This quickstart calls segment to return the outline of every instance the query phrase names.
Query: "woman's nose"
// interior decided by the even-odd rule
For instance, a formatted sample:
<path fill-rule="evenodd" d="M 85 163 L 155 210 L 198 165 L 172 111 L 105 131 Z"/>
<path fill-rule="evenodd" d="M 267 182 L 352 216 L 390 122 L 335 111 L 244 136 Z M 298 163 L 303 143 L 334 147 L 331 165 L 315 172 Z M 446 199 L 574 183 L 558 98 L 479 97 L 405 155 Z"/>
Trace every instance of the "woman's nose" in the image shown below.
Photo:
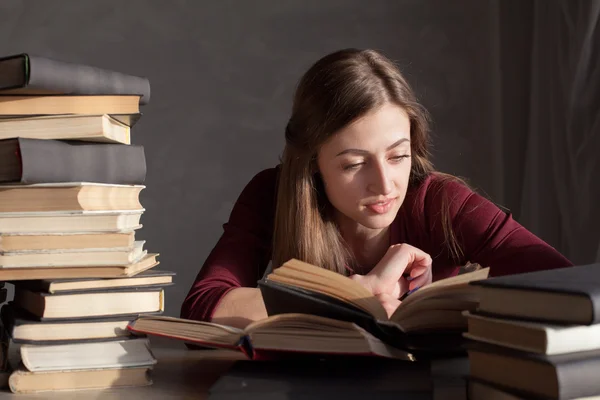
<path fill-rule="evenodd" d="M 386 195 L 392 192 L 393 188 L 393 184 L 389 169 L 385 164 L 379 164 L 379 163 L 375 165 L 371 174 L 368 190 L 374 194 L 379 195 Z"/>

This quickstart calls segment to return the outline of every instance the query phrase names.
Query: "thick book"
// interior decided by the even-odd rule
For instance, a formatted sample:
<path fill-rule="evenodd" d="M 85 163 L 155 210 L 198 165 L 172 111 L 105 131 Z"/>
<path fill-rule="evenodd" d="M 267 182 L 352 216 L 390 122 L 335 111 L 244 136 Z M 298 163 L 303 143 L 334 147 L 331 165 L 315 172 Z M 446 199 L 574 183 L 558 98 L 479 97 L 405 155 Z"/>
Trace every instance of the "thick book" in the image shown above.
<path fill-rule="evenodd" d="M 9 212 L 16 213 L 20 212 L 61 211 L 115 211 L 119 210 L 144 211 L 139 198 L 140 192 L 146 187 L 142 185 L 123 185 L 86 182 L 45 183 L 26 185 L 0 185 L 0 212 Z"/>
<path fill-rule="evenodd" d="M 19 96 L 13 95 L 4 95 L 0 94 L 0 116 L 27 116 L 72 114 L 89 115 L 118 114 L 136 114 L 140 113 L 138 101 L 139 101 L 139 96 L 128 96 L 93 95 L 83 96 L 55 95 L 40 96 L 24 95 Z"/>
<path fill-rule="evenodd" d="M 0 252 L 0 269 L 9 268 L 26 268 L 49 267 L 57 266 L 61 267 L 78 266 L 123 266 L 132 264 L 140 260 L 148 253 L 143 247 L 146 241 L 140 240 L 134 242 L 131 247 L 123 248 L 85 249 L 35 250 Z"/>
<path fill-rule="evenodd" d="M 11 234 L 39 234 L 100 233 L 131 232 L 142 228 L 141 219 L 144 210 L 136 210 L 94 211 L 59 211 L 49 212 L 45 211 L 33 212 L 0 212 L 0 232 Z"/>
<path fill-rule="evenodd" d="M 94 143 L 68 140 L 32 139 L 20 138 L 0 140 L 0 183 L 15 183 L 26 184 L 72 182 L 91 182 L 113 184 L 137 185 L 145 183 L 147 168 L 144 147 L 140 145 L 127 145 L 103 143 Z"/>
<path fill-rule="evenodd" d="M 127 74 L 120 72 L 84 64 L 64 61 L 26 53 L 21 53 L 0 58 L 0 91 L 27 94 L 46 94 L 50 93 L 73 94 L 108 94 L 119 95 L 134 94 L 140 96 L 140 104 L 147 104 L 150 99 L 150 83 L 147 78 Z"/>
<path fill-rule="evenodd" d="M 465 312 L 468 322 L 468 330 L 463 335 L 469 339 L 534 353 L 552 355 L 600 349 L 600 324 L 586 325 L 561 325 L 494 317 L 475 313 Z"/>
<path fill-rule="evenodd" d="M 134 231 L 129 232 L 91 233 L 62 233 L 30 234 L 4 233 L 0 232 L 0 253 L 16 251 L 49 250 L 101 249 L 130 248 L 134 245 L 135 237 Z"/>
<path fill-rule="evenodd" d="M 152 367 L 139 367 L 117 368 L 93 369 L 62 371 L 32 372 L 22 366 L 10 374 L 8 381 L 9 388 L 11 392 L 21 394 L 28 394 L 60 391 L 65 390 L 69 391 L 78 390 L 99 390 L 117 388 L 147 386 L 152 384 L 150 373 Z"/>
<path fill-rule="evenodd" d="M 600 323 L 600 263 L 539 271 L 492 278 L 483 281 L 473 282 L 474 286 L 479 288 L 481 297 L 478 312 L 482 313 L 535 321 L 550 322 L 561 324 L 584 324 L 588 325 Z"/>
<path fill-rule="evenodd" d="M 29 267 L 15 268 L 0 268 L 0 281 L 12 281 L 42 279 L 64 279 L 87 278 L 112 278 L 131 277 L 155 267 L 161 263 L 156 259 L 159 253 L 148 253 L 139 260 L 127 265 L 84 266 L 83 265 L 67 266 L 37 267 L 33 268 Z"/>
<path fill-rule="evenodd" d="M 461 313 L 466 310 L 472 311 L 478 306 L 479 296 L 476 287 L 468 284 L 474 280 L 487 279 L 489 267 L 434 282 L 418 290 L 405 298 L 395 312 L 389 317 L 377 298 L 360 284 L 345 276 L 298 260 L 292 259 L 273 271 L 264 279 L 258 282 L 268 314 L 297 313 L 319 315 L 325 317 L 353 322 L 385 341 L 399 347 L 409 346 L 409 341 L 413 342 L 412 346 L 419 346 L 420 338 L 430 337 L 441 345 L 441 335 L 448 333 L 465 331 L 467 324 L 466 319 Z"/>
<path fill-rule="evenodd" d="M 155 269 L 151 269 L 140 273 L 134 276 L 125 278 L 108 278 L 100 279 L 94 278 L 72 279 L 54 279 L 32 280 L 12 282 L 15 286 L 24 288 L 29 290 L 50 293 L 61 293 L 94 290 L 120 288 L 127 288 L 155 286 L 164 286 L 172 284 L 175 272 Z"/>
<path fill-rule="evenodd" d="M 121 288 L 106 290 L 91 290 L 84 292 L 76 292 L 51 294 L 43 292 L 35 292 L 15 287 L 14 304 L 23 309 L 39 320 L 58 320 L 94 318 L 104 318 L 108 316 L 114 317 L 148 313 L 158 313 L 164 311 L 164 291 L 162 287 L 151 286 L 149 287 Z"/>
<path fill-rule="evenodd" d="M 3 305 L 0 311 L 0 317 L 3 327 L 13 343 L 18 344 L 54 344 L 87 341 L 116 340 L 131 337 L 131 333 L 126 326 L 139 315 L 115 318 L 111 316 L 101 319 L 77 319 L 62 321 L 37 321 L 29 313 L 10 302 Z"/>
<path fill-rule="evenodd" d="M 598 371 L 600 367 L 600 350 L 594 350 L 555 355 L 544 355 L 514 350 L 503 347 L 471 341 L 467 346 L 470 365 L 470 376 L 494 384 L 515 389 L 531 395 L 556 400 L 568 400 L 583 397 L 600 395 L 600 387 L 598 383 Z"/>
<path fill-rule="evenodd" d="M 105 143 L 131 144 L 131 130 L 132 122 L 140 115 L 124 116 L 98 115 L 73 115 L 18 117 L 0 117 L 0 140 L 20 138 L 46 140 L 71 140 L 77 144 L 81 141 L 92 143 L 96 142 Z M 3 146 L 0 150 L 0 155 L 7 156 L 16 151 L 15 145 L 7 147 Z M 52 151 L 58 151 L 50 147 L 51 150 L 45 150 L 45 156 L 52 156 Z M 13 167 L 12 163 L 3 163 L 2 168 Z M 10 159 L 14 162 L 14 156 Z"/>
<path fill-rule="evenodd" d="M 210 347 L 231 349 L 242 352 L 250 359 L 259 360 L 307 355 L 337 355 L 370 356 L 414 360 L 413 355 L 406 351 L 389 346 L 355 324 L 307 314 L 282 314 L 257 321 L 242 329 L 206 322 L 159 316 L 141 316 L 129 324 L 128 329 L 132 332 L 169 338 Z"/>
<path fill-rule="evenodd" d="M 101 342 L 73 343 L 46 345 L 25 344 L 20 346 L 21 362 L 30 372 L 53 371 L 59 371 L 108 368 L 141 367 L 149 367 L 156 364 L 156 360 L 150 350 L 148 338 L 134 338 L 122 340 Z"/>

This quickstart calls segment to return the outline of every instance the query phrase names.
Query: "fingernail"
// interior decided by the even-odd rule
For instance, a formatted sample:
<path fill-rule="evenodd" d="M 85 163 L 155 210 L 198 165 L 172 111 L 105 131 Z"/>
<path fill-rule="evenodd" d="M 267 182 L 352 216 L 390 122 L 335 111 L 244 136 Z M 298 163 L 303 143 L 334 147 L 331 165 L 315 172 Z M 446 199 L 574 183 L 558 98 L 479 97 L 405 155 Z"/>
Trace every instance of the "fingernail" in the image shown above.
<path fill-rule="evenodd" d="M 414 292 L 420 288 L 420 286 L 416 286 L 416 287 L 409 291 L 409 294 Z"/>
<path fill-rule="evenodd" d="M 401 296 L 399 300 L 402 301 L 409 295 L 411 294 L 420 288 L 420 286 L 418 286 L 413 289 L 406 292 L 405 293 L 405 294 Z"/>

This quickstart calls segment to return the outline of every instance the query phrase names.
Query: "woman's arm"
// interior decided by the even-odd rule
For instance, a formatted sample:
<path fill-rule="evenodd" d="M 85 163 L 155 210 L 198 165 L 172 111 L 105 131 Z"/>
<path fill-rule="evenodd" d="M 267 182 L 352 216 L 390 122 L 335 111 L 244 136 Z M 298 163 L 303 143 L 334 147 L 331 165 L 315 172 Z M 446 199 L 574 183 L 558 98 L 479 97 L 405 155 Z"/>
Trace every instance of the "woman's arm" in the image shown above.
<path fill-rule="evenodd" d="M 240 321 L 248 316 L 265 316 L 264 305 L 257 289 L 247 290 L 239 290 L 239 288 L 249 289 L 256 288 L 258 280 L 262 278 L 271 257 L 271 245 L 275 199 L 276 169 L 268 169 L 257 174 L 243 190 L 234 206 L 229 219 L 223 226 L 224 232 L 204 263 L 182 305 L 181 318 L 205 321 L 214 321 L 218 317 L 222 321 Z"/>
<path fill-rule="evenodd" d="M 266 318 L 268 316 L 260 290 L 257 288 L 249 288 L 241 287 L 232 289 L 225 294 L 215 309 L 212 318 L 212 322 L 235 327 L 242 328 L 255 321 Z"/>
<path fill-rule="evenodd" d="M 425 202 L 425 212 L 429 215 L 439 215 L 442 208 L 442 196 L 449 202 L 449 212 L 454 232 L 463 252 L 462 265 L 469 261 L 490 268 L 490 276 L 505 275 L 540 270 L 573 266 L 571 262 L 556 250 L 515 221 L 510 213 L 505 212 L 493 203 L 473 191 L 461 183 L 452 181 L 444 183 L 443 190 L 430 190 L 434 195 L 428 197 Z M 444 243 L 444 235 L 439 218 L 430 219 L 431 231 L 435 241 L 439 243 Z"/>

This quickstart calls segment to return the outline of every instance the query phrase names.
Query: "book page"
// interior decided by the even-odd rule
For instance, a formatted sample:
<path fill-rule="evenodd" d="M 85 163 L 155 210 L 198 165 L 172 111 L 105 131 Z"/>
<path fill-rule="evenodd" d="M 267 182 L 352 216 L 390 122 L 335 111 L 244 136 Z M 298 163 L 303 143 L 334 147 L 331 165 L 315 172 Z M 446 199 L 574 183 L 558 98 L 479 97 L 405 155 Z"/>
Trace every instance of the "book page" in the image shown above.
<path fill-rule="evenodd" d="M 476 291 L 476 288 L 469 285 L 470 282 L 487 278 L 489 274 L 489 268 L 484 268 L 475 271 L 440 280 L 432 283 L 419 289 L 404 300 L 390 318 L 390 320 L 399 320 L 403 314 L 410 313 L 408 309 L 415 307 L 418 302 L 435 297 L 448 297 L 444 300 L 448 302 L 467 300 L 473 300 L 472 292 Z M 416 304 L 413 306 L 410 304 Z"/>
<path fill-rule="evenodd" d="M 281 266 L 268 275 L 267 279 L 276 282 L 298 287 L 312 291 L 318 292 L 350 304 L 363 310 L 369 313 L 378 320 L 387 320 L 387 314 L 378 299 L 373 296 L 370 291 L 358 283 L 343 275 L 294 259 L 292 259 Z"/>

